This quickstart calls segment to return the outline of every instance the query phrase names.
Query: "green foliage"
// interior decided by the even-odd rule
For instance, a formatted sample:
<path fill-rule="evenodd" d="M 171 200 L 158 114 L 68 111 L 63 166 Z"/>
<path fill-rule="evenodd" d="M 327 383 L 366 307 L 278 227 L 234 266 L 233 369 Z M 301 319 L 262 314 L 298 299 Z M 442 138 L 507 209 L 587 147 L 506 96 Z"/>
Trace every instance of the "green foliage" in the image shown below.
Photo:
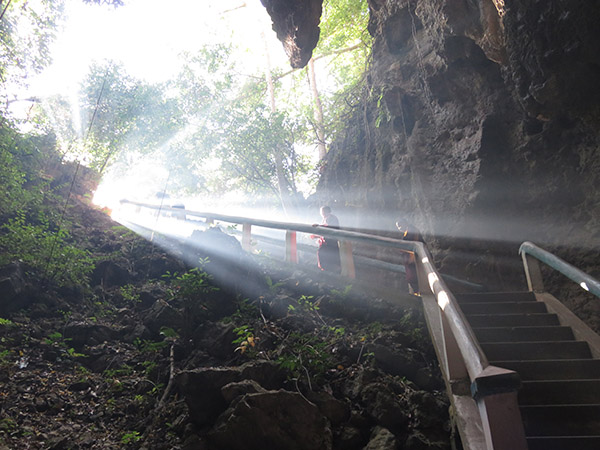
<path fill-rule="evenodd" d="M 53 155 L 53 140 L 45 136 L 23 135 L 14 129 L 9 121 L 3 120 L 0 124 L 0 185 L 4 191 L 0 198 L 0 217 L 4 219 L 13 216 L 18 212 L 34 216 L 43 211 L 48 217 L 50 212 L 46 206 L 46 198 L 49 194 L 48 182 L 44 180 L 43 175 L 40 171 L 48 162 Z"/>
<path fill-rule="evenodd" d="M 318 302 L 312 302 L 313 296 L 302 295 L 296 302 L 298 307 L 299 308 L 304 311 L 311 312 L 318 312 L 319 308 Z M 288 310 L 292 312 L 296 310 L 296 308 L 293 304 L 288 305 Z"/>
<path fill-rule="evenodd" d="M 142 340 L 137 337 L 134 341 L 134 345 L 143 353 L 159 353 L 169 344 L 165 341 L 160 341 Z"/>
<path fill-rule="evenodd" d="M 0 419 L 0 433 L 5 434 L 9 434 L 14 432 L 18 429 L 18 425 L 14 420 L 9 417 L 4 417 L 6 418 Z"/>
<path fill-rule="evenodd" d="M 0 364 L 4 364 L 8 362 L 8 358 L 11 353 L 11 351 L 7 349 L 5 349 L 0 351 Z"/>
<path fill-rule="evenodd" d="M 12 321 L 8 319 L 5 319 L 0 317 L 0 326 L 11 327 L 16 326 L 16 324 Z"/>
<path fill-rule="evenodd" d="M 130 284 L 121 287 L 120 290 L 121 295 L 123 299 L 133 304 L 141 302 L 140 296 L 136 291 L 136 287 Z"/>
<path fill-rule="evenodd" d="M 333 365 L 332 355 L 330 351 L 330 342 L 312 334 L 305 334 L 294 332 L 287 339 L 285 352 L 276 360 L 281 368 L 288 370 L 295 379 L 308 374 L 317 379 L 322 378 L 325 374 Z"/>
<path fill-rule="evenodd" d="M 332 333 L 337 337 L 341 337 L 345 335 L 346 331 L 344 327 L 334 327 L 331 326 L 327 327 L 327 330 Z"/>
<path fill-rule="evenodd" d="M 66 342 L 71 339 L 64 339 L 62 333 L 58 332 L 53 332 L 45 338 L 44 338 L 43 342 L 48 345 L 58 344 L 58 345 L 62 346 L 66 346 Z"/>
<path fill-rule="evenodd" d="M 131 444 L 137 442 L 142 439 L 142 437 L 138 431 L 132 431 L 127 433 L 122 436 L 121 441 L 124 444 Z"/>
<path fill-rule="evenodd" d="M 0 249 L 4 249 L 0 257 L 0 265 L 4 265 L 16 260 L 20 260 L 36 271 L 44 274 L 46 278 L 55 282 L 60 286 L 86 285 L 90 274 L 94 267 L 94 263 L 88 251 L 78 248 L 69 242 L 70 238 L 68 231 L 63 228 L 59 229 L 52 229 L 49 223 L 32 224 L 27 221 L 24 213 L 20 213 L 0 227 L 0 232 L 5 233 L 0 236 Z"/>
<path fill-rule="evenodd" d="M 232 343 L 238 345 L 235 350 L 243 354 L 245 353 L 249 356 L 252 357 L 256 356 L 256 346 L 258 342 L 259 338 L 254 335 L 254 331 L 250 326 L 245 325 L 237 328 L 232 331 L 238 336 Z"/>
<path fill-rule="evenodd" d="M 235 324 L 239 326 L 243 324 L 251 323 L 252 322 L 259 317 L 259 309 L 254 302 L 252 302 L 247 298 L 242 299 L 236 299 L 236 310 L 231 316 L 223 318 L 223 323 L 231 323 Z"/>
<path fill-rule="evenodd" d="M 266 278 L 266 282 L 268 287 L 271 292 L 276 292 L 278 288 L 284 284 L 282 281 L 275 283 L 273 281 L 270 277 L 270 276 L 267 275 Z"/>
<path fill-rule="evenodd" d="M 69 347 L 68 343 L 73 339 L 69 338 L 66 338 L 59 332 L 53 332 L 42 340 L 47 345 L 51 345 L 60 348 L 62 353 L 71 358 L 85 357 L 86 355 L 76 352 L 74 348 Z"/>
<path fill-rule="evenodd" d="M 159 147 L 175 134 L 181 125 L 176 100 L 165 96 L 166 86 L 148 84 L 129 76 L 119 64 L 109 62 L 102 66 L 98 65 L 92 66 L 83 87 L 80 102 L 83 117 L 87 118 L 88 122 L 83 124 L 86 131 L 84 141 L 80 142 L 80 146 L 86 145 L 85 152 L 92 157 L 91 166 L 102 171 L 120 152 L 132 150 L 146 152 Z M 128 148 L 132 144 L 136 145 L 132 148 Z"/>
<path fill-rule="evenodd" d="M 4 192 L 0 199 L 0 218 L 4 219 L 0 231 L 0 266 L 18 260 L 24 262 L 29 269 L 44 275 L 47 279 L 56 282 L 59 286 L 86 285 L 88 276 L 93 268 L 93 262 L 88 252 L 73 245 L 68 229 L 70 224 L 64 220 L 61 227 L 57 226 L 58 219 L 56 211 L 52 207 L 54 199 L 47 182 L 43 181 L 43 175 L 40 171 L 52 156 L 54 151 L 52 142 L 33 136 L 22 136 L 5 123 L 0 128 L 0 179 Z"/>
<path fill-rule="evenodd" d="M 129 376 L 133 374 L 134 373 L 133 368 L 129 365 L 126 364 L 118 368 L 112 369 L 108 369 L 104 370 L 103 374 L 106 378 L 110 378 L 113 379 L 118 377 Z"/>
<path fill-rule="evenodd" d="M 177 338 L 178 336 L 177 332 L 173 329 L 169 327 L 163 326 L 160 329 L 160 334 L 166 338 Z"/>
<path fill-rule="evenodd" d="M 331 294 L 335 299 L 339 300 L 343 300 L 347 298 L 350 293 L 352 289 L 352 285 L 346 285 L 343 290 L 333 289 L 331 290 Z"/>
<path fill-rule="evenodd" d="M 7 86 L 22 85 L 34 74 L 39 72 L 51 62 L 48 46 L 55 37 L 55 28 L 63 12 L 63 2 L 48 1 L 30 2 L 12 1 L 14 2 L 2 2 L 3 17 L 0 23 L 0 77 L 2 81 L 0 94 L 4 103 L 7 99 L 7 94 L 4 90 Z"/>
<path fill-rule="evenodd" d="M 200 301 L 204 295 L 208 293 L 218 291 L 218 288 L 211 284 L 213 277 L 201 269 L 199 268 L 193 268 L 182 274 L 168 272 L 162 277 L 171 281 L 171 296 L 176 297 L 177 296 L 189 301 Z"/>
<path fill-rule="evenodd" d="M 157 363 L 153 361 L 145 361 L 141 364 L 144 368 L 144 373 L 146 377 L 149 377 L 153 371 L 157 368 Z"/>
<path fill-rule="evenodd" d="M 317 54 L 330 52 L 346 48 L 350 45 L 361 42 L 368 46 L 372 40 L 367 29 L 369 14 L 367 0 L 324 0 L 323 12 L 320 24 L 321 33 L 317 49 Z"/>
<path fill-rule="evenodd" d="M 66 351 L 67 355 L 72 358 L 86 357 L 86 355 L 82 353 L 76 352 L 74 348 L 67 348 Z"/>

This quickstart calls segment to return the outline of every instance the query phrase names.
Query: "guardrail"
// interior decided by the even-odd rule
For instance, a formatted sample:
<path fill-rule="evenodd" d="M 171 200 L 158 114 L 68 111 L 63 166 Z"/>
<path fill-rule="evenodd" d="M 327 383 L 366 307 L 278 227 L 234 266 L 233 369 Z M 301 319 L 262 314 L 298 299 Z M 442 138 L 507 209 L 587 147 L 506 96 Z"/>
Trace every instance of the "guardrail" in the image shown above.
<path fill-rule="evenodd" d="M 323 227 L 315 227 L 305 224 L 278 222 L 251 218 L 185 210 L 185 215 L 205 218 L 208 222 L 216 220 L 242 225 L 242 247 L 250 250 L 251 226 L 256 226 L 286 231 L 286 255 L 288 260 L 297 262 L 296 232 L 334 237 L 343 242 L 358 242 L 394 248 L 415 254 L 419 287 L 430 334 L 438 357 L 449 395 L 454 405 L 456 412 L 469 427 L 460 429 L 464 449 L 513 450 L 527 450 L 527 445 L 517 401 L 517 392 L 521 381 L 515 372 L 490 365 L 471 328 L 460 309 L 454 296 L 433 264 L 433 259 L 427 247 L 421 242 L 407 241 L 357 232 Z M 128 201 L 121 201 L 136 206 L 182 214 L 181 209 Z"/>
<path fill-rule="evenodd" d="M 544 285 L 538 260 L 558 271 L 576 283 L 583 289 L 600 298 L 600 281 L 599 281 L 553 254 L 527 241 L 522 243 L 519 249 L 519 253 L 522 257 L 526 276 L 529 289 L 534 292 L 544 292 Z"/>

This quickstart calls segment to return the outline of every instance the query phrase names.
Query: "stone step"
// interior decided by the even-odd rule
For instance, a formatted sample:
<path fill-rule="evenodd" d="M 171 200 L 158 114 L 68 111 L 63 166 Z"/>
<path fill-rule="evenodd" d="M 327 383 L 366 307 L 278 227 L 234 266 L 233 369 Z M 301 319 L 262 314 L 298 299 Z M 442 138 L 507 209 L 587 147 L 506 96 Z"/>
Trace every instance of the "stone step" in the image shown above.
<path fill-rule="evenodd" d="M 528 450 L 596 450 L 600 449 L 600 436 L 563 436 L 559 437 L 528 437 L 527 440 Z"/>
<path fill-rule="evenodd" d="M 524 406 L 520 408 L 525 430 L 526 436 L 596 436 L 600 431 L 600 405 L 596 404 L 592 405 L 554 405 L 532 406 Z"/>
<path fill-rule="evenodd" d="M 600 359 L 566 359 L 562 360 L 551 360 L 529 361 L 507 360 L 490 360 L 490 364 L 500 367 L 516 371 L 520 376 L 523 381 L 546 380 L 591 379 L 600 378 Z"/>
<path fill-rule="evenodd" d="M 510 342 L 488 343 L 482 343 L 481 346 L 488 360 L 537 360 L 560 359 L 583 359 L 592 357 L 588 344 L 582 341 L 556 341 L 552 342 Z"/>
<path fill-rule="evenodd" d="M 548 326 L 544 327 L 501 327 L 479 328 L 472 328 L 480 343 L 497 342 L 523 342 L 546 341 L 563 341 L 574 340 L 574 336 L 570 327 L 554 326 Z"/>
<path fill-rule="evenodd" d="M 520 406 L 559 405 L 566 405 L 579 404 L 583 405 L 600 404 L 600 379 L 594 380 L 573 380 L 531 381 L 522 381 L 522 387 L 518 393 L 518 401 Z"/>
<path fill-rule="evenodd" d="M 455 297 L 460 304 L 487 302 L 537 302 L 534 293 L 527 291 L 521 291 L 519 292 L 504 292 L 482 293 L 475 293 L 455 294 Z"/>
<path fill-rule="evenodd" d="M 537 314 L 466 314 L 465 315 L 472 328 L 484 327 L 531 326 L 547 326 L 560 325 L 556 315 L 547 313 L 543 314 L 539 313 Z"/>
<path fill-rule="evenodd" d="M 542 302 L 488 302 L 482 303 L 468 303 L 460 305 L 462 310 L 465 315 L 476 314 L 511 314 L 534 313 L 547 313 L 546 305 Z"/>

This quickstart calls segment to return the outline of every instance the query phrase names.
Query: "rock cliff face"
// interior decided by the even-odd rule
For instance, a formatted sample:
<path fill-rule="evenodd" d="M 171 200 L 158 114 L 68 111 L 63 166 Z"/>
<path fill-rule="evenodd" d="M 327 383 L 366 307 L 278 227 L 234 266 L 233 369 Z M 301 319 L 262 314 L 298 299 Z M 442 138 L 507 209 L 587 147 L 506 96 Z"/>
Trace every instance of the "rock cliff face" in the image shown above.
<path fill-rule="evenodd" d="M 362 103 L 356 108 L 345 135 L 332 144 L 319 188 L 325 200 L 336 205 L 339 213 L 347 212 L 346 224 L 391 231 L 396 217 L 406 217 L 422 230 L 429 244 L 438 249 L 436 256 L 450 273 L 459 269 L 453 262 L 462 254 L 456 249 L 473 249 L 486 254 L 483 260 L 470 260 L 466 275 L 492 277 L 501 285 L 521 278 L 513 268 L 506 268 L 499 256 L 489 257 L 490 250 L 505 251 L 518 263 L 517 246 L 527 239 L 558 252 L 584 269 L 599 273 L 592 257 L 600 247 L 600 186 L 599 118 L 600 90 L 597 81 L 600 77 L 600 10 L 591 2 L 532 0 L 368 0 L 371 16 L 368 29 L 374 38 L 373 58 Z M 577 255 L 568 252 L 576 247 Z"/>
<path fill-rule="evenodd" d="M 346 132 L 335 140 L 330 147 L 318 189 L 321 203 L 330 203 L 345 225 L 378 230 L 385 234 L 393 234 L 395 220 L 403 217 L 422 231 L 442 270 L 497 288 L 526 288 L 517 250 L 521 242 L 529 239 L 598 278 L 600 266 L 596 256 L 600 247 L 600 83 L 600 10 L 596 2 L 563 0 L 368 0 L 370 14 L 369 31 L 374 38 L 372 61 L 361 101 L 350 114 Z M 295 1 L 298 8 L 307 2 Z M 271 0 L 283 4 L 291 0 Z M 592 304 L 584 301 L 584 310 Z"/>

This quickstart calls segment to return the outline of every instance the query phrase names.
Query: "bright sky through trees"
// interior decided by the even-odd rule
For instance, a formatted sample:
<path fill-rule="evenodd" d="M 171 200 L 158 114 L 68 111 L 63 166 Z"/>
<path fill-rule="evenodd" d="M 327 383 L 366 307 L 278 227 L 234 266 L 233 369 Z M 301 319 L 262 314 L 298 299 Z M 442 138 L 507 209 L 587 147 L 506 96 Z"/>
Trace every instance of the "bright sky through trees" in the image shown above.
<path fill-rule="evenodd" d="M 368 51 L 366 0 L 329 0 L 324 3 L 322 46 L 310 78 L 315 74 L 317 82 L 309 87 L 307 70 L 292 71 L 282 47 L 271 27 L 271 20 L 259 0 L 171 0 L 127 0 L 118 8 L 101 4 L 111 1 L 61 0 L 29 0 L 19 7 L 13 5 L 8 11 L 19 51 L 38 67 L 34 71 L 22 66 L 14 77 L 15 89 L 7 89 L 3 97 L 22 129 L 56 136 L 58 150 L 68 158 L 77 159 L 104 174 L 100 190 L 114 202 L 126 195 L 149 195 L 168 188 L 170 193 L 222 198 L 238 195 L 258 203 L 267 198 L 296 209 L 314 189 L 318 173 L 317 145 L 323 155 L 326 143 L 340 125 L 339 113 L 347 104 L 338 92 L 358 86 Z M 31 23 L 29 27 L 16 22 L 22 18 Z M 316 115 L 315 104 L 323 104 Z M 6 63 L 15 59 L 5 55 Z"/>
<path fill-rule="evenodd" d="M 248 76 L 260 74 L 264 64 L 265 38 L 269 49 L 272 65 L 288 71 L 289 65 L 280 43 L 275 37 L 268 14 L 258 1 L 245 3 L 241 0 L 200 1 L 196 0 L 173 0 L 167 3 L 160 0 L 127 0 L 124 6 L 115 8 L 110 6 L 85 3 L 81 0 L 65 0 L 65 21 L 50 48 L 53 63 L 41 74 L 31 79 L 27 92 L 20 91 L 18 96 L 22 98 L 43 98 L 53 95 L 62 95 L 70 100 L 74 119 L 79 123 L 78 101 L 81 85 L 92 64 L 110 60 L 121 64 L 130 76 L 152 83 L 163 82 L 176 77 L 185 61 L 183 53 L 195 54 L 203 47 L 225 41 L 233 41 L 237 50 L 235 57 L 243 62 L 242 67 Z M 134 186 L 143 186 L 151 184 L 151 180 L 140 180 L 139 176 L 148 175 L 148 161 L 140 161 L 139 167 L 145 167 L 124 191 L 132 190 Z M 30 105 L 25 102 L 15 102 L 12 106 L 16 116 L 26 117 Z M 153 179 L 166 177 L 166 171 L 160 167 L 154 167 L 151 171 Z M 113 188 L 107 193 L 107 187 L 114 184 L 105 182 L 102 190 L 108 198 L 114 196 Z M 124 182 L 121 175 L 118 190 L 122 195 Z"/>
<path fill-rule="evenodd" d="M 180 55 L 184 51 L 193 52 L 204 46 L 232 38 L 248 47 L 242 56 L 251 71 L 262 64 L 260 60 L 265 49 L 260 36 L 261 29 L 265 29 L 274 63 L 278 65 L 285 65 L 287 61 L 281 45 L 270 28 L 270 18 L 258 1 L 250 2 L 241 12 L 235 8 L 245 4 L 240 0 L 172 0 L 167 3 L 161 0 L 127 0 L 124 6 L 116 8 L 84 3 L 80 0 L 66 0 L 66 21 L 56 40 L 51 46 L 53 64 L 33 81 L 31 91 L 40 94 L 63 94 L 79 84 L 93 61 L 112 60 L 122 62 L 129 74 L 150 82 L 164 81 L 176 75 L 182 63 Z"/>

